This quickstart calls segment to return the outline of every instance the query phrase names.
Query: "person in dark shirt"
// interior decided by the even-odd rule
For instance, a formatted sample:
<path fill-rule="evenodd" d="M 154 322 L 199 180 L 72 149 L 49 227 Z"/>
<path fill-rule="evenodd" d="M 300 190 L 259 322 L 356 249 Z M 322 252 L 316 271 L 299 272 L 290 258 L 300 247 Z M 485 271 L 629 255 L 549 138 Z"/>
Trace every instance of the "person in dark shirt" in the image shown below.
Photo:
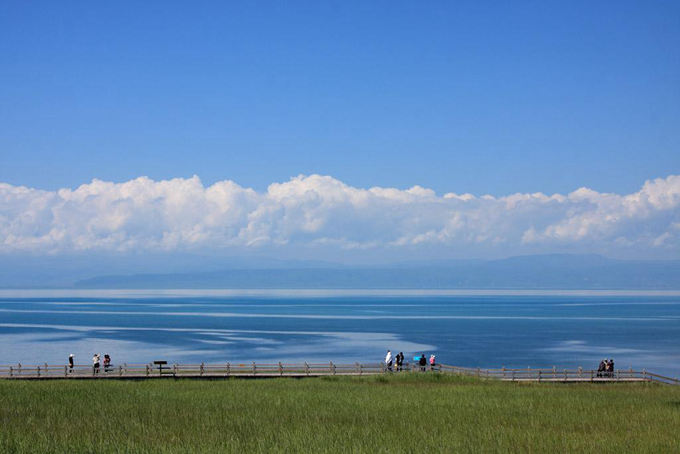
<path fill-rule="evenodd" d="M 608 365 L 609 377 L 612 378 L 614 377 L 614 361 L 613 359 L 609 359 Z"/>
<path fill-rule="evenodd" d="M 606 368 L 606 363 L 605 365 L 606 359 L 603 359 L 599 364 L 597 372 L 597 377 L 603 377 L 603 374 Z"/>
<path fill-rule="evenodd" d="M 421 371 L 426 371 L 427 359 L 424 353 L 422 353 L 422 355 L 420 359 L 419 358 L 419 363 Z"/>
<path fill-rule="evenodd" d="M 68 359 L 69 369 L 69 373 L 71 373 L 73 372 L 74 364 L 74 355 L 72 354 L 70 354 Z"/>

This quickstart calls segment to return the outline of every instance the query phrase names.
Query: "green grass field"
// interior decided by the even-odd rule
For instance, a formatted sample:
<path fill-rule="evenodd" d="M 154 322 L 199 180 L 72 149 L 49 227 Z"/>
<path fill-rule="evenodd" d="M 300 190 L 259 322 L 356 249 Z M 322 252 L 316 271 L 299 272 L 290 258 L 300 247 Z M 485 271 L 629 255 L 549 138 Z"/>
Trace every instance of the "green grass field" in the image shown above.
<path fill-rule="evenodd" d="M 426 452 L 680 452 L 680 388 L 654 384 L 525 384 L 496 382 L 435 374 L 405 374 L 394 376 L 269 379 L 104 381 L 0 381 L 0 451 L 5 452 Z"/>

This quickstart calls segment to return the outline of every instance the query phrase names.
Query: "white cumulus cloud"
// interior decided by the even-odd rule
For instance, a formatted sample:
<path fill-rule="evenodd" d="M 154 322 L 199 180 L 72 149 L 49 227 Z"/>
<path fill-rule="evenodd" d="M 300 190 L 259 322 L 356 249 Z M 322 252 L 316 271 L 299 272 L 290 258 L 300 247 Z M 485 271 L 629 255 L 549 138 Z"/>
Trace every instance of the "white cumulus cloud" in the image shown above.
<path fill-rule="evenodd" d="M 245 188 L 232 181 L 222 181 L 206 187 L 197 177 L 155 181 L 144 176 L 121 184 L 94 180 L 73 190 L 46 191 L 0 183 L 0 253 L 22 252 L 51 253 L 82 251 L 178 251 L 239 248 L 293 247 L 297 246 L 362 250 L 393 248 L 447 247 L 462 251 L 488 250 L 549 251 L 555 248 L 587 250 L 596 243 L 600 249 L 613 251 L 621 247 L 637 249 L 663 249 L 672 255 L 680 252 L 680 175 L 645 182 L 639 191 L 631 194 L 600 193 L 583 187 L 568 194 L 515 194 L 499 197 L 449 193 L 439 196 L 432 190 L 418 186 L 405 190 L 377 187 L 365 189 L 353 187 L 329 176 L 311 175 L 293 178 L 287 182 L 271 184 L 265 193 Z"/>

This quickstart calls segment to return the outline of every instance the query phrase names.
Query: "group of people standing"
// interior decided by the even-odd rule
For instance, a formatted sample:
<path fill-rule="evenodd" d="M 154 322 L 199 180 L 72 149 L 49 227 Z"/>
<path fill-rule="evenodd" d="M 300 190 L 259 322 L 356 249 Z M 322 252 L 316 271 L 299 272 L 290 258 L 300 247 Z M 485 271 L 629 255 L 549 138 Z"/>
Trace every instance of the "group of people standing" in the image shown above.
<path fill-rule="evenodd" d="M 401 371 L 403 366 L 404 356 L 403 352 L 399 352 L 398 354 L 393 357 L 391 352 L 392 351 L 388 350 L 385 359 L 385 363 L 388 371 L 393 372 L 393 364 L 394 364 L 396 371 Z"/>
<path fill-rule="evenodd" d="M 600 363 L 598 367 L 597 373 L 597 377 L 614 377 L 614 359 L 603 359 Z"/>
<path fill-rule="evenodd" d="M 93 369 L 94 373 L 99 373 L 100 369 L 100 355 L 99 353 L 95 353 L 92 358 L 93 364 Z M 103 363 L 104 368 L 104 372 L 108 372 L 111 367 L 111 358 L 109 354 L 104 354 L 104 359 Z"/>
<path fill-rule="evenodd" d="M 384 361 L 388 371 L 393 372 L 393 367 L 398 371 L 403 371 L 404 356 L 403 352 L 399 352 L 397 355 L 393 356 L 390 350 L 388 350 Z M 421 371 L 425 371 L 427 367 L 428 360 L 423 352 L 420 357 L 413 357 L 420 367 Z M 436 363 L 436 359 L 434 354 L 431 354 L 429 360 L 430 370 L 433 370 Z"/>
<path fill-rule="evenodd" d="M 421 371 L 425 371 L 427 367 L 428 361 L 424 353 L 423 352 L 418 360 L 418 361 Z M 434 354 L 431 354 L 429 360 L 429 364 L 430 370 L 433 370 L 436 364 L 436 359 Z"/>
<path fill-rule="evenodd" d="M 95 353 L 92 358 L 93 367 L 93 373 L 97 375 L 100 371 L 101 363 L 101 356 L 99 353 Z M 108 372 L 111 368 L 111 358 L 109 354 L 104 354 L 104 360 L 103 362 L 104 372 Z M 73 373 L 74 368 L 75 364 L 75 359 L 74 354 L 70 354 L 68 360 L 69 373 Z"/>

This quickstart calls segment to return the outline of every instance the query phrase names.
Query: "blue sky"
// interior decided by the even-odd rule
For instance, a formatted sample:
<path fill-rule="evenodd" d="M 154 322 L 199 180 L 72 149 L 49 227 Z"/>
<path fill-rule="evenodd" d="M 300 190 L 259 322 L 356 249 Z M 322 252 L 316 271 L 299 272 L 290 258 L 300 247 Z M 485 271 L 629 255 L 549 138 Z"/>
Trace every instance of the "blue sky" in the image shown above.
<path fill-rule="evenodd" d="M 198 176 L 207 184 L 227 178 L 258 190 L 300 174 L 327 174 L 357 187 L 386 186 L 405 188 L 418 184 L 440 192 L 504 195 L 515 192 L 566 192 L 585 186 L 599 191 L 634 192 L 647 179 L 680 173 L 680 4 L 676 2 L 491 2 L 228 2 L 180 3 L 4 2 L 0 15 L 0 181 L 44 189 L 75 187 L 96 178 L 119 182 L 145 175 L 155 179 Z"/>
<path fill-rule="evenodd" d="M 621 258 L 680 258 L 680 2 L 663 2 L 500 2 L 120 2 L 16 2 L 5 2 L 0 10 L 0 254 L 191 252 L 333 259 L 346 255 L 376 259 L 498 257 L 525 253 L 594 252 Z"/>

